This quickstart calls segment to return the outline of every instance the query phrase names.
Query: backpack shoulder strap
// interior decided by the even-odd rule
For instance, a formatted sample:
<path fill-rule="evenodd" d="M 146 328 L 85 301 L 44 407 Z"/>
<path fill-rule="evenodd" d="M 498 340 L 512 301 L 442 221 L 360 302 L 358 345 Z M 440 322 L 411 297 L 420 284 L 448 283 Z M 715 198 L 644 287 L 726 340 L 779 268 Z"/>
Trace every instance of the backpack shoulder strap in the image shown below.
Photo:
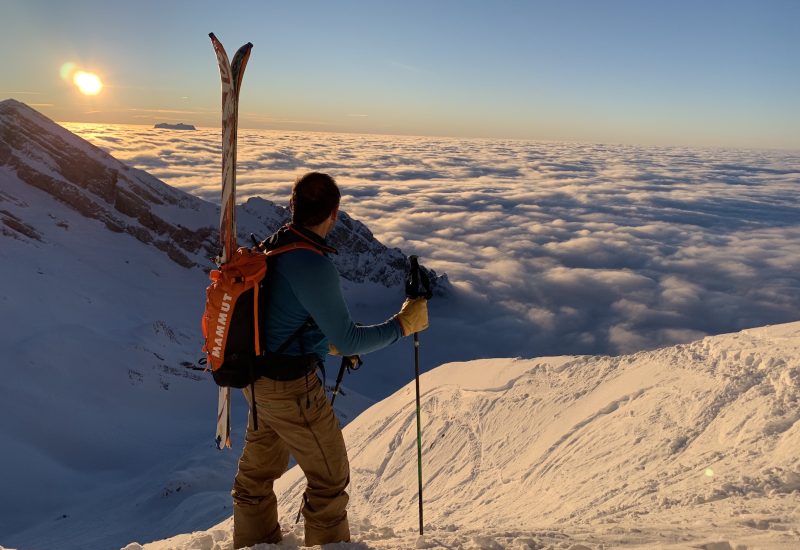
<path fill-rule="evenodd" d="M 321 250 L 310 243 L 302 241 L 299 241 L 290 243 L 268 251 L 264 254 L 268 257 L 271 257 L 295 250 L 301 249 L 310 250 L 322 255 L 324 254 Z"/>
<path fill-rule="evenodd" d="M 313 318 L 310 315 L 303 324 L 276 350 L 275 354 L 280 355 L 288 348 L 290 344 L 301 336 L 306 329 L 312 327 L 314 324 Z"/>

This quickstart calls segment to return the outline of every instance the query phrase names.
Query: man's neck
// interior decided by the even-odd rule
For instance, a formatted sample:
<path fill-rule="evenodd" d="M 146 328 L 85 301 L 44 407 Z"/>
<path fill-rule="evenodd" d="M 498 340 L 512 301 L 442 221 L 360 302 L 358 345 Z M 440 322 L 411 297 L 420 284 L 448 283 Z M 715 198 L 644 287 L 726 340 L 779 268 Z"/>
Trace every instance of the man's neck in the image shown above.
<path fill-rule="evenodd" d="M 330 230 L 331 226 L 327 219 L 326 221 L 314 226 L 305 226 L 302 228 L 319 236 L 320 238 L 325 239 Z"/>
<path fill-rule="evenodd" d="M 294 226 L 298 229 L 307 233 L 312 233 L 317 236 L 323 241 L 324 241 L 328 233 L 328 229 L 325 223 L 314 226 Z"/>
<path fill-rule="evenodd" d="M 306 227 L 302 228 L 317 235 L 321 238 L 325 240 L 327 233 L 323 227 L 319 226 L 315 226 L 313 227 Z"/>

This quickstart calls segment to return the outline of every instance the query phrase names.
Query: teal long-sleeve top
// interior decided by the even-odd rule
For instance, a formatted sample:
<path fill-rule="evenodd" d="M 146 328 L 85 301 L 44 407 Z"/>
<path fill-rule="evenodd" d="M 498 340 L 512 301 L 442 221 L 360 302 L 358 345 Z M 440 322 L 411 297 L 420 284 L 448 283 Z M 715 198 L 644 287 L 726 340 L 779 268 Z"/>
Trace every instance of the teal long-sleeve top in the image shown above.
<path fill-rule="evenodd" d="M 316 325 L 305 329 L 300 338 L 295 339 L 283 353 L 290 355 L 316 354 L 323 358 L 327 355 L 329 342 L 334 344 L 343 355 L 360 355 L 381 349 L 401 339 L 403 335 L 400 323 L 392 318 L 380 324 L 368 326 L 355 326 L 343 296 L 338 272 L 330 258 L 312 251 L 300 249 L 279 255 L 271 260 L 267 283 L 267 338 L 268 350 L 275 352 L 311 316 Z"/>

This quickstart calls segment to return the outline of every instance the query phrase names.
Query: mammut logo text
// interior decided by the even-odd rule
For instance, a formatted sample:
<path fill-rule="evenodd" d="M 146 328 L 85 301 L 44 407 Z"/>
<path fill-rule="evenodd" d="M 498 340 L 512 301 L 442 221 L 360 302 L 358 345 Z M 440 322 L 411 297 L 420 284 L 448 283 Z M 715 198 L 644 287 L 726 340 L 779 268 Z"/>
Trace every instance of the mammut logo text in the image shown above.
<path fill-rule="evenodd" d="M 221 358 L 223 351 L 222 346 L 231 307 L 232 296 L 226 293 L 225 292 L 220 308 L 220 312 L 217 321 L 215 332 L 214 344 L 211 355 L 217 358 Z"/>

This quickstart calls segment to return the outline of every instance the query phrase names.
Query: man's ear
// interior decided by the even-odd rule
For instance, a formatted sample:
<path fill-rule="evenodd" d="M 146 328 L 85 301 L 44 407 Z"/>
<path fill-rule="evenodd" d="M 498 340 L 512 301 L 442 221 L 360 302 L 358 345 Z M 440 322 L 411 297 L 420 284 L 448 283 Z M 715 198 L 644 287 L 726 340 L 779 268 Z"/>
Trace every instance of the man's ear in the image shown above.
<path fill-rule="evenodd" d="M 339 206 L 337 205 L 333 210 L 331 214 L 331 219 L 334 221 L 336 221 L 338 217 L 339 210 Z"/>

